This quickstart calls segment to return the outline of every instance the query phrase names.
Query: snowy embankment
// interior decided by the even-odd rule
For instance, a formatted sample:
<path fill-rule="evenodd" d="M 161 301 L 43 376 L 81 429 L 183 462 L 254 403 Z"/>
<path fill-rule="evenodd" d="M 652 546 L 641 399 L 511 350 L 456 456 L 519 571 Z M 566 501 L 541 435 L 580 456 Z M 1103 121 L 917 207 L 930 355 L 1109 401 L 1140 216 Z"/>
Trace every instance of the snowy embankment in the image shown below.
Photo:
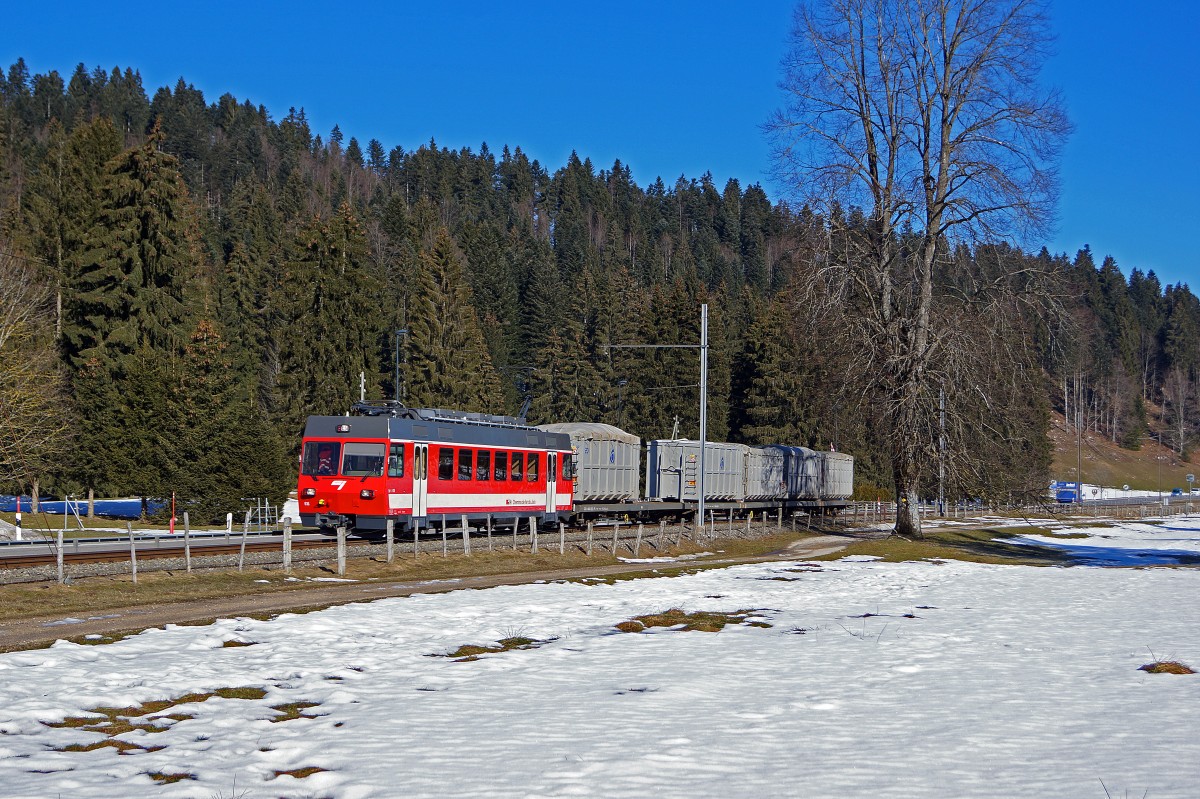
<path fill-rule="evenodd" d="M 1137 667 L 1157 657 L 1200 666 L 1200 571 L 1190 569 L 1035 568 L 954 562 L 889 564 L 860 558 L 827 563 L 738 566 L 686 576 L 602 584 L 541 584 L 390 599 L 263 621 L 245 619 L 152 631 L 102 647 L 61 643 L 48 650 L 0 655 L 0 781 L 6 797 L 214 797 L 587 796 L 1056 797 L 1190 797 L 1200 791 L 1200 744 L 1194 730 L 1200 707 L 1200 676 L 1148 675 Z M 158 750 L 55 751 L 68 745 L 106 740 L 104 733 L 46 726 L 98 706 L 124 707 L 239 685 L 266 689 L 262 699 L 213 698 L 160 710 L 162 733 L 133 729 L 114 738 Z M 718 633 L 656 629 L 647 633 L 617 633 L 615 623 L 673 607 L 719 611 L 753 610 L 770 628 L 731 624 Z M 1162 527 L 1097 528 L 1106 549 L 1143 550 L 1170 537 L 1169 550 L 1200 552 L 1200 517 L 1175 517 Z M 548 642 L 463 663 L 435 655 L 516 635 Z M 314 702 L 291 721 L 275 706 Z M 158 786 L 150 774 L 191 775 L 179 782 Z M 1084 540 L 1042 539 L 1040 544 L 1081 546 Z"/>

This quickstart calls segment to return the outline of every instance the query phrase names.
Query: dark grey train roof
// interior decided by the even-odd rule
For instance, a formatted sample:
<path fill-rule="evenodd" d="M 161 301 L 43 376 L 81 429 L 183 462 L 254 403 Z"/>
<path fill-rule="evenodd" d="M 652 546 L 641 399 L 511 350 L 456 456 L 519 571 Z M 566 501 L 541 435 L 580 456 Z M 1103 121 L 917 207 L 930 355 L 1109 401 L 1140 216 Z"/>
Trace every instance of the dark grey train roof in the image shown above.
<path fill-rule="evenodd" d="M 526 426 L 497 424 L 450 418 L 414 419 L 383 416 L 310 416 L 306 422 L 304 437 L 353 439 L 365 438 L 414 440 L 424 442 L 444 442 L 488 447 L 535 448 L 571 450 L 570 437 L 565 434 L 549 432 Z M 343 425 L 349 426 L 349 431 L 339 432 L 337 428 Z"/>

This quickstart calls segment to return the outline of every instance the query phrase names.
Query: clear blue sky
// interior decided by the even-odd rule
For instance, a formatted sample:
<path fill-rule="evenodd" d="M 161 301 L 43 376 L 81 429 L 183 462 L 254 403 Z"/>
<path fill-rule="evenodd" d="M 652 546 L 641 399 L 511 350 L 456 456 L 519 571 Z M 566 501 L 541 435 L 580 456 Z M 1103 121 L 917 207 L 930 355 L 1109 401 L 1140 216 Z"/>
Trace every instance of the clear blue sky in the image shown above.
<path fill-rule="evenodd" d="M 203 4 L 131 3 L 20 3 L 9 9 L 0 38 L 0 61 L 5 67 L 22 55 L 34 73 L 57 69 L 67 77 L 77 63 L 139 69 L 149 93 L 184 76 L 212 101 L 225 91 L 264 106 L 279 120 L 291 106 L 304 107 L 315 131 L 325 134 L 337 123 L 346 135 L 411 149 L 432 139 L 449 147 L 518 146 L 553 170 L 562 165 L 573 148 L 601 169 L 621 158 L 640 185 L 711 172 L 720 187 L 730 177 L 763 184 L 773 198 L 780 193 L 767 177 L 768 150 L 759 128 L 781 100 L 776 84 L 794 6 L 786 0 L 571 3 L 394 3 L 214 2 Z M 1050 5 L 1059 46 L 1045 77 L 1064 91 L 1077 130 L 1065 152 L 1059 234 L 1046 245 L 1072 256 L 1086 242 L 1099 258 L 1111 253 L 1125 272 L 1154 269 L 1164 281 L 1200 286 L 1200 89 L 1194 49 L 1200 36 L 1200 4 L 1192 0 L 1162 0 L 1152 6 L 1115 0 L 1058 0 Z"/>

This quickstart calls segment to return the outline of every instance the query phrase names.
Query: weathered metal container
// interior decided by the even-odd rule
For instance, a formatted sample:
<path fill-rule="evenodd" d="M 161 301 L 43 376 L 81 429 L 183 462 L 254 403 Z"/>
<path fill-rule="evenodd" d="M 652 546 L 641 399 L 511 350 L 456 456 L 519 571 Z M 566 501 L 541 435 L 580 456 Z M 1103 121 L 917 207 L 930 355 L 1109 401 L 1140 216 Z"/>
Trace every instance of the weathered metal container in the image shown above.
<path fill-rule="evenodd" d="M 854 463 L 854 457 L 846 453 L 830 452 L 816 453 L 820 456 L 821 470 L 821 484 L 820 499 L 848 499 L 853 495 Z"/>
<path fill-rule="evenodd" d="M 596 423 L 562 423 L 539 425 L 540 430 L 569 435 L 576 458 L 576 476 L 574 497 L 577 502 L 633 502 L 639 499 L 641 439 L 611 425 Z"/>
<path fill-rule="evenodd" d="M 778 447 L 752 447 L 748 449 L 745 474 L 745 487 L 744 498 L 749 501 L 781 499 L 786 497 L 786 484 L 784 475 L 785 455 Z"/>
<path fill-rule="evenodd" d="M 769 445 L 766 449 L 777 451 L 783 456 L 783 481 L 786 487 L 786 496 L 791 499 L 806 500 L 814 500 L 820 497 L 821 472 L 822 462 L 819 453 L 805 447 L 782 445 Z"/>
<path fill-rule="evenodd" d="M 647 498 L 651 500 L 676 501 L 696 501 L 700 498 L 698 486 L 700 442 L 691 440 L 655 440 L 649 442 L 647 458 Z M 705 445 L 705 498 L 712 500 L 741 500 L 745 498 L 745 469 L 749 446 L 708 441 Z"/>

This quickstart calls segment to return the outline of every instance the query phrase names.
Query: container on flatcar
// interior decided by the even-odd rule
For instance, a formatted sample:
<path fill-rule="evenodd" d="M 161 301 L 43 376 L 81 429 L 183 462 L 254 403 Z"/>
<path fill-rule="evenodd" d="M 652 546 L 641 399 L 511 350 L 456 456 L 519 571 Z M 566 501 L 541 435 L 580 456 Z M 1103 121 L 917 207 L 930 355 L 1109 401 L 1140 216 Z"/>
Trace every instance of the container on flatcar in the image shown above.
<path fill-rule="evenodd" d="M 662 501 L 697 501 L 699 497 L 698 479 L 699 469 L 700 441 L 691 440 L 653 440 L 648 443 L 647 462 L 647 499 Z M 710 500 L 743 500 L 746 488 L 744 475 L 749 447 L 741 444 L 706 442 L 705 447 L 705 499 Z"/>
<path fill-rule="evenodd" d="M 580 422 L 539 425 L 540 430 L 569 435 L 575 455 L 575 476 L 574 497 L 577 502 L 639 502 L 641 439 L 609 424 Z"/>
<path fill-rule="evenodd" d="M 770 445 L 765 448 L 779 452 L 784 460 L 784 480 L 787 498 L 795 500 L 812 500 L 820 497 L 821 461 L 818 453 L 806 447 L 783 445 Z"/>
<path fill-rule="evenodd" d="M 820 452 L 821 475 L 820 482 L 820 499 L 849 499 L 853 494 L 854 457 L 848 454 L 837 452 Z"/>
<path fill-rule="evenodd" d="M 786 485 L 784 477 L 784 456 L 777 448 L 759 447 L 752 446 L 748 449 L 745 472 L 745 484 L 744 499 L 752 501 L 786 498 Z"/>

